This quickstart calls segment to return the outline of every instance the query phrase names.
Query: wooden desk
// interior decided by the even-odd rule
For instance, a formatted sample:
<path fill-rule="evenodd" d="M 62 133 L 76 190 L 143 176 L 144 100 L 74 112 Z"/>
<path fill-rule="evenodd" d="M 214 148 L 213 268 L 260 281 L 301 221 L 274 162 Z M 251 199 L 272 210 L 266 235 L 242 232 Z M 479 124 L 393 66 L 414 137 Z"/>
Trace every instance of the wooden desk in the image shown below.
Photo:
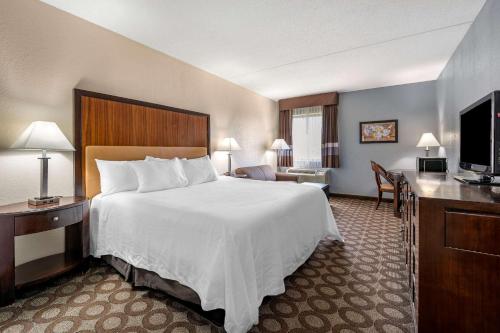
<path fill-rule="evenodd" d="M 15 291 L 44 281 L 75 268 L 84 262 L 89 254 L 89 202 L 83 197 L 62 197 L 59 204 L 39 206 L 31 206 L 24 202 L 0 207 L 0 306 L 11 304 L 15 299 Z M 15 256 L 14 237 L 65 227 L 65 253 L 57 254 L 31 261 L 15 267 Z"/>

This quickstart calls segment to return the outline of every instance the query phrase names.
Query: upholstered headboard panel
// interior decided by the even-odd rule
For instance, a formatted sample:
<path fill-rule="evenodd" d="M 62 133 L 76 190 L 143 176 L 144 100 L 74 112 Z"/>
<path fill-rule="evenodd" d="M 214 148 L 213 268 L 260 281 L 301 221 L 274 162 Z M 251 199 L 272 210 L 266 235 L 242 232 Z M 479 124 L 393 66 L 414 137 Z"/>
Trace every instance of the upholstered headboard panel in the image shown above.
<path fill-rule="evenodd" d="M 86 146 L 85 175 L 85 192 L 87 197 L 91 198 L 100 193 L 100 175 L 96 164 L 95 159 L 120 161 L 139 160 L 143 160 L 146 156 L 150 156 L 162 158 L 172 158 L 176 157 L 183 158 L 195 158 L 207 155 L 207 151 L 206 147 L 168 147 L 124 146 Z"/>
<path fill-rule="evenodd" d="M 125 160 L 143 159 L 147 155 L 169 158 L 177 156 L 190 158 L 203 156 L 210 153 L 210 115 L 167 106 L 75 89 L 74 94 L 75 113 L 74 117 L 75 131 L 75 195 L 91 197 L 100 191 L 99 178 L 94 159 Z M 87 158 L 87 152 L 94 154 Z"/>

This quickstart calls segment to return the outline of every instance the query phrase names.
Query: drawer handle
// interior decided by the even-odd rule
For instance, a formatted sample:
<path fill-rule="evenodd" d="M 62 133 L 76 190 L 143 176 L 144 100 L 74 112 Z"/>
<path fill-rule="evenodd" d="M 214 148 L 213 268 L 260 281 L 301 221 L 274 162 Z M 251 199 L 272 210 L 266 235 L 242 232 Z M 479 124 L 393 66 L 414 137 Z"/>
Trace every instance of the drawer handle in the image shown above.
<path fill-rule="evenodd" d="M 410 197 L 412 201 L 412 208 L 413 216 L 416 216 L 416 208 L 415 203 L 416 205 L 416 194 L 413 192 L 411 192 L 410 195 Z"/>
<path fill-rule="evenodd" d="M 59 217 L 57 216 L 56 216 L 51 219 L 55 222 L 59 221 Z"/>

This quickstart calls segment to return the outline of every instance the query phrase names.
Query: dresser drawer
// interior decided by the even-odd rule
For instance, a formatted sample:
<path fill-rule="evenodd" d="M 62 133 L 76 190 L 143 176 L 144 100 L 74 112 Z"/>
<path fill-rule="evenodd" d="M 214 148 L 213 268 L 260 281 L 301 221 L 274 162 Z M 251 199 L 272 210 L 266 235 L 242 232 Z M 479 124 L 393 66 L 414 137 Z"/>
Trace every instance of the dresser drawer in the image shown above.
<path fill-rule="evenodd" d="M 15 218 L 15 236 L 40 232 L 62 227 L 82 221 L 82 209 L 81 205 L 76 207 L 64 209 L 43 213 L 19 216 Z"/>
<path fill-rule="evenodd" d="M 470 212 L 450 211 L 445 212 L 445 246 L 453 249 L 477 252 L 492 255 L 500 256 L 500 250 L 498 241 L 500 238 L 500 215 L 487 214 Z"/>

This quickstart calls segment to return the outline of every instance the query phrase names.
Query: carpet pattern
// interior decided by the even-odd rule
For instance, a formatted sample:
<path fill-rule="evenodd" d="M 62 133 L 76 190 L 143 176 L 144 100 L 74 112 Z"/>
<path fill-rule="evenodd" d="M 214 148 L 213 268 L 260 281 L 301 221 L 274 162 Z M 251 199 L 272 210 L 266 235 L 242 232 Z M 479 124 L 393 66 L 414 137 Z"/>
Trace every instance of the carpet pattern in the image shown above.
<path fill-rule="evenodd" d="M 264 332 L 413 332 L 414 328 L 405 274 L 404 254 L 400 240 L 400 221 L 392 216 L 392 206 L 384 202 L 376 212 L 374 202 L 333 197 L 330 201 L 339 227 L 346 240 L 345 245 L 326 239 L 322 241 L 308 261 L 291 276 L 286 279 L 286 292 L 282 295 L 266 298 L 261 306 L 259 324 L 252 329 L 251 333 Z M 93 266 L 84 274 L 73 274 L 54 281 L 42 289 L 30 291 L 9 307 L 0 308 L 0 332 L 223 332 L 222 329 L 163 293 L 145 289 L 134 288 L 109 266 L 98 264 Z"/>

